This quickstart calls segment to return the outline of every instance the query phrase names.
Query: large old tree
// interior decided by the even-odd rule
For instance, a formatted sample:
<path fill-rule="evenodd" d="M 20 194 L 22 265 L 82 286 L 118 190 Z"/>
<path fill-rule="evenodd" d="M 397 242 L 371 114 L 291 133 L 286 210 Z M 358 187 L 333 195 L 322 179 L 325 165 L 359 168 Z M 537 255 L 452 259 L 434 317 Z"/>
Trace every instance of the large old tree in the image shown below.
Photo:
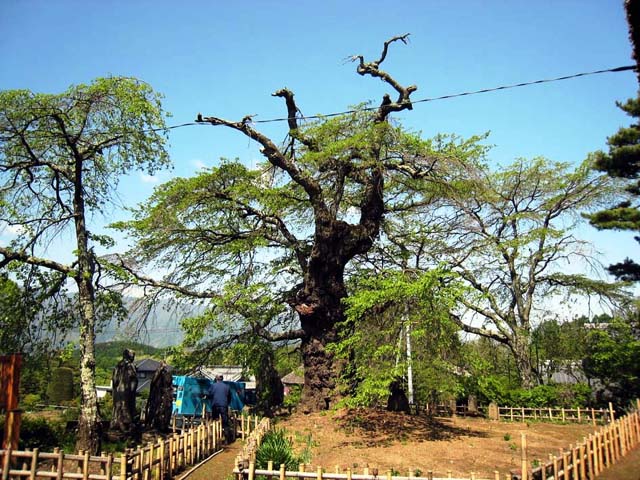
<path fill-rule="evenodd" d="M 21 264 L 51 272 L 51 279 L 46 286 L 52 295 L 57 291 L 66 289 L 66 300 L 76 305 L 74 317 L 78 319 L 80 334 L 82 402 L 76 448 L 95 453 L 99 445 L 99 418 L 95 386 L 95 359 L 94 348 L 96 319 L 103 313 L 108 316 L 113 313 L 114 297 L 107 292 L 100 292 L 100 268 L 93 246 L 111 244 L 110 239 L 90 231 L 91 216 L 108 213 L 112 207 L 119 176 L 133 170 L 152 171 L 168 162 L 162 132 L 165 126 L 159 98 L 149 86 L 134 79 L 116 78 L 96 79 L 92 84 L 74 86 L 61 94 L 35 94 L 26 90 L 0 91 L 0 227 L 12 227 L 16 234 L 14 241 L 0 247 L 0 270 L 7 271 L 14 264 Z"/>
<path fill-rule="evenodd" d="M 150 288 L 169 289 L 182 295 L 211 300 L 209 309 L 201 316 L 185 323 L 188 339 L 201 342 L 203 349 L 253 333 L 272 341 L 300 339 L 305 371 L 303 406 L 308 410 L 327 409 L 332 401 L 340 364 L 328 347 L 337 340 L 339 326 L 344 321 L 345 270 L 353 258 L 367 253 L 378 239 L 383 218 L 396 208 L 410 208 L 413 202 L 428 204 L 433 192 L 407 194 L 408 184 L 419 179 L 443 179 L 454 162 L 457 145 L 427 142 L 391 123 L 390 114 L 413 108 L 410 97 L 417 87 L 404 86 L 380 68 L 392 43 L 407 40 L 407 34 L 386 41 L 380 58 L 367 63 L 362 56 L 354 56 L 359 74 L 379 79 L 395 90 L 396 99 L 386 94 L 377 108 L 361 107 L 344 115 L 312 121 L 302 119 L 292 91 L 283 88 L 272 95 L 284 99 L 288 118 L 287 138 L 281 146 L 256 129 L 249 115 L 238 122 L 199 114 L 198 121 L 234 130 L 259 144 L 265 163 L 254 171 L 233 160 L 188 179 L 176 179 L 160 187 L 132 222 L 120 225 L 138 240 L 130 258 L 121 258 L 115 270 Z M 161 281 L 139 274 L 142 263 L 167 272 Z M 215 339 L 205 335 L 216 329 Z"/>

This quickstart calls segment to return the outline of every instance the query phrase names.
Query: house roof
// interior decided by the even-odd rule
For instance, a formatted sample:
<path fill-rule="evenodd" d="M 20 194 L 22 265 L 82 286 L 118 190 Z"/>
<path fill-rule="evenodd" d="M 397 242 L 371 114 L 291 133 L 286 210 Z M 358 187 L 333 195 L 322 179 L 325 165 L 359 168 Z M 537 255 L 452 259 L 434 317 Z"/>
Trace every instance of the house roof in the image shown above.
<path fill-rule="evenodd" d="M 149 358 L 145 358 L 135 362 L 136 370 L 144 372 L 155 372 L 160 366 L 162 362 Z M 168 366 L 169 371 L 171 371 L 173 367 Z"/>
<path fill-rule="evenodd" d="M 243 376 L 243 368 L 240 366 L 213 365 L 208 367 L 200 366 L 194 371 L 194 376 L 199 377 L 207 378 L 214 381 L 217 375 L 222 375 L 225 381 L 240 382 L 244 382 L 247 389 L 255 388 L 255 382 L 256 380 L 254 375 L 252 375 L 247 378 Z"/>
<path fill-rule="evenodd" d="M 284 376 L 281 380 L 283 384 L 287 384 L 292 385 L 294 384 L 299 385 L 303 385 L 304 383 L 304 378 L 301 376 L 292 371 L 288 374 Z"/>

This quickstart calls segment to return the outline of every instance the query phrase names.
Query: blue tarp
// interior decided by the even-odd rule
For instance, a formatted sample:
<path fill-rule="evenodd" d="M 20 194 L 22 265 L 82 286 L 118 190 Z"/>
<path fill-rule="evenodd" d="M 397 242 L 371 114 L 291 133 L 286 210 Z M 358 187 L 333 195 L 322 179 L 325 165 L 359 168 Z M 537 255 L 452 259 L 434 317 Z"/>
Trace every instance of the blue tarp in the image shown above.
<path fill-rule="evenodd" d="M 174 395 L 173 410 L 173 414 L 182 415 L 202 416 L 203 404 L 207 413 L 211 413 L 211 401 L 207 396 L 211 385 L 214 381 L 204 378 L 197 378 L 186 376 L 173 376 Z M 230 387 L 231 395 L 231 400 L 230 409 L 240 411 L 244 408 L 245 390 L 245 382 L 225 382 Z"/>

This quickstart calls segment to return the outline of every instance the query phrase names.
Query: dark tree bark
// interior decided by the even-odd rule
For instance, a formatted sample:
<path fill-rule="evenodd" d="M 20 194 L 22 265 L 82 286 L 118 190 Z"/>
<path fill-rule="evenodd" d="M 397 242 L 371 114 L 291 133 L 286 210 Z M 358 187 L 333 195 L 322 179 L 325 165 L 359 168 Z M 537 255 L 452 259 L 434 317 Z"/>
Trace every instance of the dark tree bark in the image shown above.
<path fill-rule="evenodd" d="M 291 91 L 283 88 L 272 95 L 284 98 L 287 106 L 290 143 L 283 152 L 269 138 L 252 128 L 249 116 L 237 123 L 219 118 L 198 116 L 197 121 L 229 127 L 239 131 L 262 146 L 261 153 L 273 166 L 281 169 L 305 191 L 314 214 L 314 235 L 310 253 L 292 243 L 303 274 L 303 283 L 297 294 L 289 302 L 299 315 L 301 326 L 302 353 L 305 372 L 305 382 L 301 404 L 302 411 L 309 412 L 327 409 L 337 397 L 335 389 L 340 367 L 326 347 L 338 340 L 337 325 L 345 319 L 342 301 L 347 295 L 344 278 L 345 266 L 356 256 L 368 252 L 379 233 L 384 210 L 384 167 L 380 157 L 380 145 L 370 145 L 370 158 L 375 159 L 374 164 L 359 173 L 359 181 L 363 186 L 363 196 L 360 206 L 359 223 L 351 224 L 337 218 L 337 208 L 326 200 L 332 197 L 310 173 L 301 169 L 294 160 L 295 142 L 299 142 L 311 151 L 317 151 L 317 146 L 312 138 L 307 138 L 298 130 L 297 117 L 298 109 Z M 379 78 L 395 89 L 399 96 L 395 102 L 386 94 L 372 119 L 373 123 L 385 122 L 391 113 L 413 108 L 409 96 L 418 88 L 414 86 L 403 87 L 390 75 L 379 68 L 386 57 L 389 45 L 397 41 L 407 42 L 408 34 L 388 39 L 379 60 L 367 63 L 361 55 L 352 56 L 352 61 L 358 61 L 357 73 Z"/>

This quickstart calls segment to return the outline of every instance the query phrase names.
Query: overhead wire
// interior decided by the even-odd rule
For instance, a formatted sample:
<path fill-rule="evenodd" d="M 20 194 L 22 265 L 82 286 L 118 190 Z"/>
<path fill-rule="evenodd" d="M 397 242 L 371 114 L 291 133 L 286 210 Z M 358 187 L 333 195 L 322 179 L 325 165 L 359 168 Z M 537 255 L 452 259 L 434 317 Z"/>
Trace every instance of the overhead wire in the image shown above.
<path fill-rule="evenodd" d="M 517 88 L 539 84 L 549 83 L 567 80 L 582 77 L 607 73 L 615 73 L 627 71 L 633 71 L 637 68 L 634 64 L 625 66 L 578 73 L 557 77 L 524 82 L 476 90 L 425 98 L 416 100 L 410 100 L 412 104 L 431 102 L 498 91 Z M 296 117 L 295 119 L 302 120 L 309 120 L 327 118 L 354 113 L 357 111 L 373 111 L 379 109 L 378 105 L 357 110 L 352 109 L 333 113 Z M 266 123 L 283 122 L 293 119 L 289 117 L 279 117 L 275 118 L 262 120 L 253 120 L 250 122 L 255 124 Z M 169 127 L 166 129 L 179 128 L 184 126 L 206 124 L 208 122 L 191 122 L 185 124 Z"/>

